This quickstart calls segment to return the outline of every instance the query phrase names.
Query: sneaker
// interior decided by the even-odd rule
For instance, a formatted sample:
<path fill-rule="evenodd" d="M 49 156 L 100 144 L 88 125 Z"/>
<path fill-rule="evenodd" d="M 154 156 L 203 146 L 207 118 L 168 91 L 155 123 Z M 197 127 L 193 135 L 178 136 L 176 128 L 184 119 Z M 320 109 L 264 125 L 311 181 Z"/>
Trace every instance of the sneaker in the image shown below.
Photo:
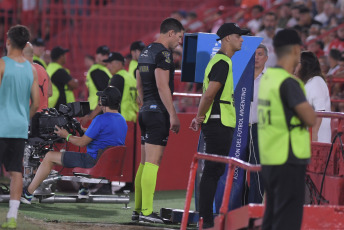
<path fill-rule="evenodd" d="M 79 191 L 78 192 L 78 198 L 81 199 L 87 199 L 89 196 L 89 189 L 85 187 L 80 187 Z"/>
<path fill-rule="evenodd" d="M 23 189 L 23 191 L 20 201 L 22 202 L 20 203 L 31 204 L 31 201 L 33 197 L 33 195 L 28 193 L 26 189 Z"/>
<path fill-rule="evenodd" d="M 132 221 L 139 221 L 139 213 L 135 211 L 133 211 L 132 216 Z"/>
<path fill-rule="evenodd" d="M 12 218 L 7 219 L 7 221 L 1 225 L 1 228 L 8 229 L 16 229 L 17 225 L 16 220 L 14 217 Z"/>
<path fill-rule="evenodd" d="M 161 217 L 156 213 L 152 212 L 150 215 L 146 216 L 141 213 L 143 212 L 141 212 L 139 217 L 139 221 L 154 223 L 159 223 L 163 224 L 164 222 L 163 218 Z"/>

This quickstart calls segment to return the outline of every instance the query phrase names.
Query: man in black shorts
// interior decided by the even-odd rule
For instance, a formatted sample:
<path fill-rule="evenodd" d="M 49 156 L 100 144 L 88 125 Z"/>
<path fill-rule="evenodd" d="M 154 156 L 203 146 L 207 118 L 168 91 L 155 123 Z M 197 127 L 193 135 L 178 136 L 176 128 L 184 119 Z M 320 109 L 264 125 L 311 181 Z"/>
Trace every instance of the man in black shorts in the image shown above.
<path fill-rule="evenodd" d="M 24 151 L 25 141 L 28 137 L 28 132 L 29 120 L 35 113 L 39 106 L 39 91 L 37 72 L 23 56 L 23 50 L 30 38 L 29 30 L 25 26 L 18 25 L 11 27 L 7 34 L 8 38 L 6 42 L 6 47 L 8 51 L 8 55 L 0 59 L 0 142 L 0 168 L 3 163 L 11 178 L 10 193 L 9 210 L 7 214 L 7 221 L 0 227 L 5 228 L 16 228 L 17 213 L 20 205 L 20 198 L 23 184 L 22 175 L 22 164 Z"/>
<path fill-rule="evenodd" d="M 139 113 L 139 122 L 141 130 L 141 162 L 136 175 L 135 182 L 135 210 L 132 216 L 132 220 L 137 220 L 156 223 L 163 223 L 163 221 L 157 214 L 153 212 L 153 200 L 158 170 L 160 163 L 167 141 L 169 134 L 169 129 L 175 133 L 179 132 L 180 123 L 173 105 L 172 96 L 174 88 L 174 68 L 172 56 L 172 50 L 178 46 L 182 41 L 184 29 L 179 21 L 172 18 L 168 18 L 163 21 L 160 27 L 160 34 L 157 40 L 149 45 L 142 51 L 138 61 L 138 69 L 136 73 L 138 93 L 143 103 Z"/>
<path fill-rule="evenodd" d="M 202 123 L 202 130 L 206 144 L 206 153 L 219 155 L 228 156 L 236 123 L 236 115 L 234 103 L 234 92 L 232 66 L 232 62 L 230 58 L 235 54 L 235 52 L 240 50 L 243 40 L 241 36 L 248 33 L 248 30 L 241 29 L 234 23 L 224 23 L 216 33 L 221 41 L 221 48 L 218 52 L 209 62 L 205 71 L 205 75 L 203 83 L 203 94 L 199 106 L 197 115 L 192 121 L 190 128 L 196 132 Z M 205 161 L 202 177 L 200 183 L 199 214 L 204 220 L 203 228 L 208 228 L 213 227 L 213 202 L 219 178 L 221 177 L 225 170 L 225 164 L 209 161 Z"/>
<path fill-rule="evenodd" d="M 87 146 L 87 153 L 71 152 L 66 151 L 64 152 L 51 151 L 46 154 L 41 164 L 40 165 L 34 178 L 30 185 L 24 190 L 22 199 L 20 200 L 24 203 L 30 203 L 33 196 L 32 195 L 38 187 L 49 174 L 52 168 L 55 164 L 62 165 L 67 168 L 72 168 L 76 167 L 89 168 L 93 167 L 96 163 L 97 156 L 99 150 L 103 150 L 109 146 L 117 146 L 124 145 L 127 131 L 127 125 L 125 120 L 122 115 L 118 112 L 121 96 L 119 90 L 115 87 L 107 87 L 104 91 L 98 92 L 97 95 L 100 96 L 100 106 L 103 112 L 93 120 L 88 129 L 84 129 L 85 133 L 82 137 L 70 135 L 67 130 L 57 127 L 55 133 L 59 136 L 66 139 L 66 141 L 80 147 Z M 79 191 L 79 198 L 85 198 L 88 194 L 87 188 L 81 187 Z"/>

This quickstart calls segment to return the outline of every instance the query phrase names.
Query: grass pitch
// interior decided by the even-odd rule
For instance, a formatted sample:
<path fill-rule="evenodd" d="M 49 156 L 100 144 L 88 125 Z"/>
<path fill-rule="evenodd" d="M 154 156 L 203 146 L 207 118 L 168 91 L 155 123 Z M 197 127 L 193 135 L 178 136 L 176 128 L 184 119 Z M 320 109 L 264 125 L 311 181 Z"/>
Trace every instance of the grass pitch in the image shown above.
<path fill-rule="evenodd" d="M 18 223 L 18 229 L 32 230 L 37 229 L 52 229 L 56 230 L 61 229 L 98 229 L 96 226 L 100 226 L 99 229 L 155 229 L 179 229 L 181 225 L 165 225 L 149 224 L 133 223 L 131 220 L 131 216 L 134 206 L 134 193 L 130 193 L 130 198 L 129 209 L 124 209 L 124 204 L 99 204 L 93 203 L 89 204 L 85 203 L 64 203 L 46 204 L 34 202 L 31 205 L 21 204 L 19 212 Z M 184 209 L 186 190 L 180 190 L 178 191 L 160 191 L 155 193 L 154 202 L 154 211 L 159 212 L 161 208 Z M 8 203 L 0 203 L 0 219 L 1 223 L 5 220 L 8 207 Z M 191 210 L 194 206 L 194 201 L 192 201 Z M 80 227 L 81 223 L 85 226 Z M 195 226 L 190 229 L 196 229 Z"/>

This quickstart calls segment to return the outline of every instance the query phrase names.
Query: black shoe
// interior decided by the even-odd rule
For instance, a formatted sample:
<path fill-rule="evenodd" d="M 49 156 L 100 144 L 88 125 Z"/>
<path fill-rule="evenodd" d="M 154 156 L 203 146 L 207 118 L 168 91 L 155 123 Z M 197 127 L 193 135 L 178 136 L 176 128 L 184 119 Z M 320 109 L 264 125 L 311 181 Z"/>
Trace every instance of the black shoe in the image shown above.
<path fill-rule="evenodd" d="M 146 216 L 141 213 L 143 212 L 141 212 L 139 217 L 139 221 L 154 223 L 159 223 L 163 224 L 164 222 L 163 218 L 161 217 L 156 213 L 152 212 L 150 215 Z"/>
<path fill-rule="evenodd" d="M 203 229 L 213 228 L 214 226 L 214 222 L 209 223 L 205 222 L 203 224 Z"/>
<path fill-rule="evenodd" d="M 133 211 L 132 216 L 132 221 L 139 221 L 139 213 L 135 211 Z"/>

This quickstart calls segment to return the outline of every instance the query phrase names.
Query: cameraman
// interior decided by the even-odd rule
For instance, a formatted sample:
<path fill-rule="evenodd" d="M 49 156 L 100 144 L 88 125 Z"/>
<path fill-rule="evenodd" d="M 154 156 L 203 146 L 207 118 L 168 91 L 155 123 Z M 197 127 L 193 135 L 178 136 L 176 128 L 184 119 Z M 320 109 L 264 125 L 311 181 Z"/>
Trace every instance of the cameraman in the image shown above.
<path fill-rule="evenodd" d="M 81 167 L 82 168 L 92 168 L 96 163 L 97 156 L 99 150 L 102 150 L 109 146 L 117 146 L 124 145 L 127 131 L 127 125 L 125 120 L 121 114 L 118 111 L 121 99 L 121 95 L 118 89 L 110 86 L 103 91 L 98 92 L 97 95 L 100 96 L 100 105 L 103 113 L 94 119 L 82 137 L 73 136 L 64 129 L 57 126 L 55 133 L 75 145 L 80 147 L 87 146 L 87 153 L 71 152 L 67 151 L 63 152 L 50 151 L 46 155 L 38 169 L 34 178 L 30 185 L 23 191 L 23 195 L 21 201 L 24 203 L 30 204 L 34 192 L 43 181 L 43 180 L 47 178 L 52 168 L 56 164 L 61 165 L 67 168 Z M 88 195 L 88 189 L 81 187 L 79 191 L 80 198 Z"/>

